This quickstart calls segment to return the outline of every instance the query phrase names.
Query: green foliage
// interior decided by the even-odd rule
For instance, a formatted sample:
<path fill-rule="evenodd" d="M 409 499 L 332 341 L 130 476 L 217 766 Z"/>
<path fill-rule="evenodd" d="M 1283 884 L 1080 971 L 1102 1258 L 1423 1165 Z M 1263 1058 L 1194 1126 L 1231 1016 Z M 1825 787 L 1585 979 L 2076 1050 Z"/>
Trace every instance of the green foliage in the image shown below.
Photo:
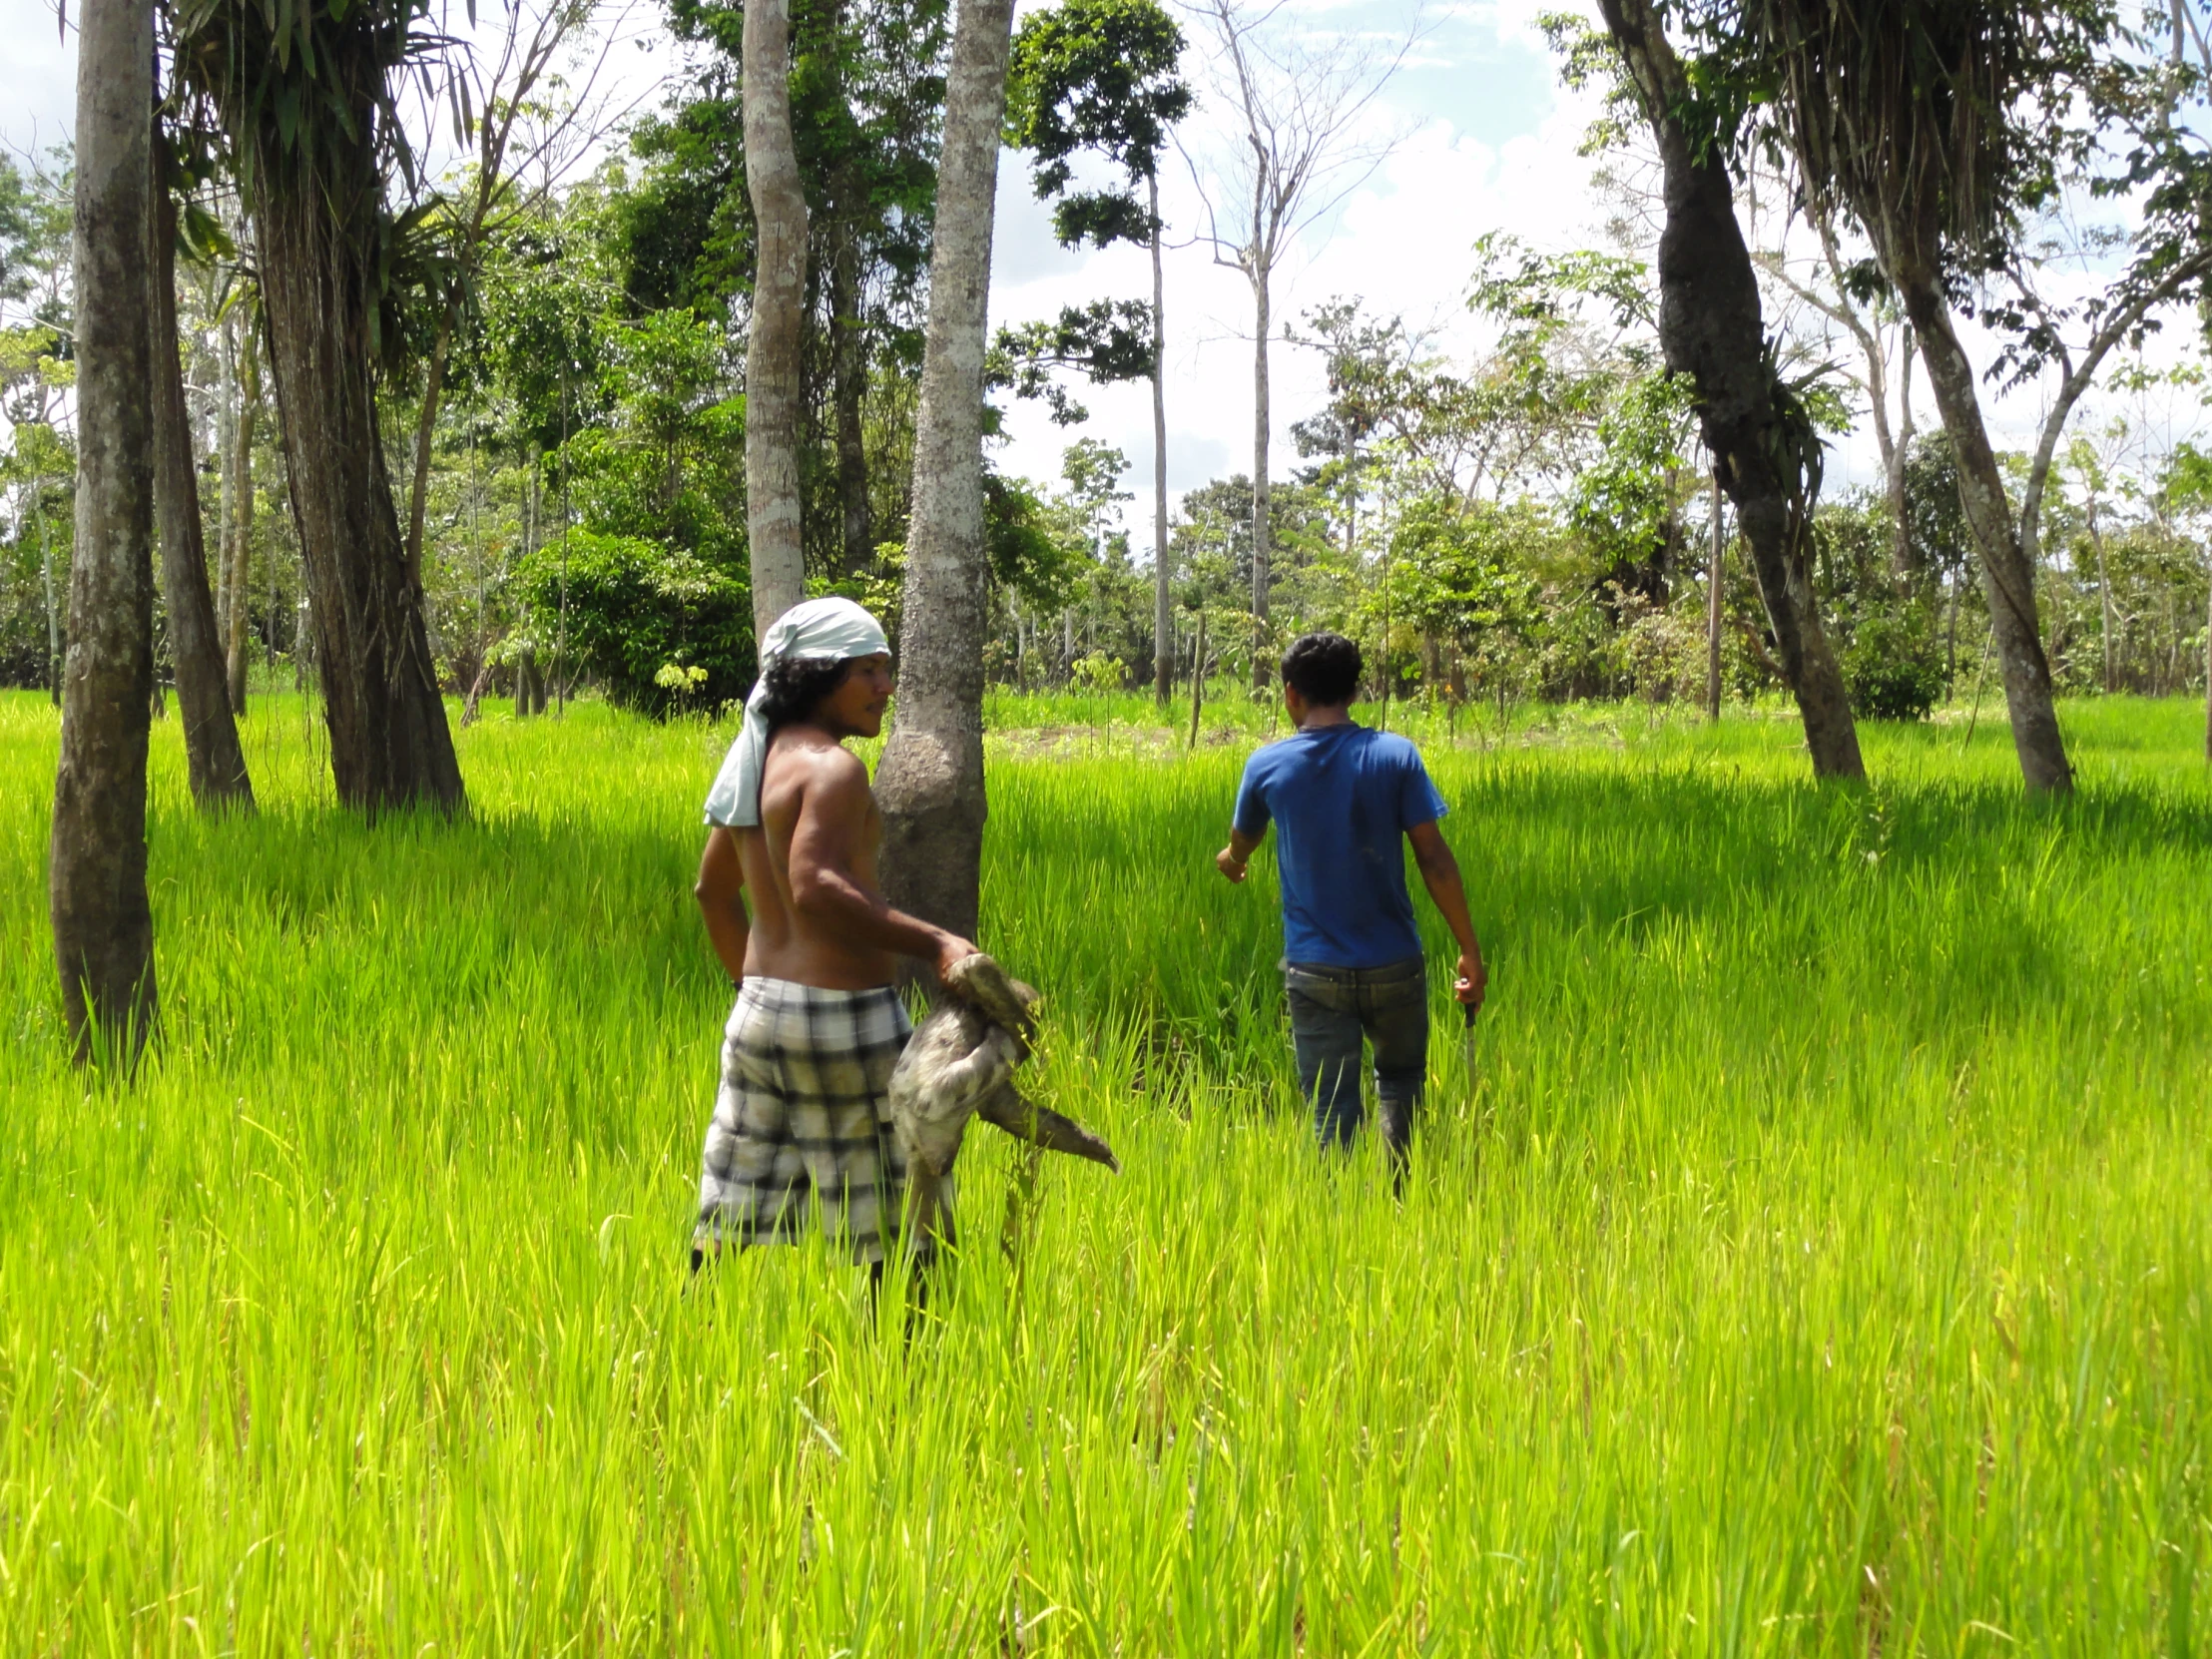
<path fill-rule="evenodd" d="M 1942 647 L 1933 608 L 1926 600 L 1917 598 L 1865 612 L 1857 620 L 1843 654 L 1843 672 L 1853 711 L 1862 720 L 1924 720 L 1948 691 Z"/>
<path fill-rule="evenodd" d="M 1150 377 L 1156 361 L 1150 305 L 1144 302 L 1101 300 L 1062 308 L 1058 318 L 998 328 L 985 364 L 985 388 L 1010 388 L 1018 398 L 1045 400 L 1055 425 L 1075 424 L 1087 419 L 1087 411 L 1051 379 L 1053 370 L 1076 370 L 1093 385 Z"/>
<path fill-rule="evenodd" d="M 1363 609 L 1371 619 L 1398 623 L 1446 642 L 1485 679 L 1483 670 L 1499 668 L 1530 641 L 1542 618 L 1538 585 L 1531 571 L 1543 546 L 1558 536 L 1548 514 L 1525 502 L 1506 507 L 1428 495 L 1405 506 L 1392 533 L 1389 572 Z"/>
<path fill-rule="evenodd" d="M 51 177 L 35 167 L 28 173 L 11 157 L 0 153 L 0 305 L 27 306 L 31 320 L 65 336 L 73 299 L 69 281 L 73 205 L 70 195 L 73 180 L 66 151 L 55 155 Z"/>
<path fill-rule="evenodd" d="M 551 478 L 572 488 L 580 522 L 606 535 L 644 535 L 729 570 L 743 565 L 745 542 L 743 451 L 744 400 L 728 393 L 733 367 L 722 331 L 684 311 L 653 312 L 637 323 L 608 323 L 602 335 L 603 366 L 598 385 L 585 393 L 608 412 L 603 423 L 583 427 L 553 459 Z"/>
<path fill-rule="evenodd" d="M 1068 604 L 1078 591 L 1088 562 L 1086 542 L 1078 529 L 1063 519 L 1025 480 L 985 471 L 985 539 L 993 581 L 1002 594 L 1031 612 L 1053 612 Z"/>
<path fill-rule="evenodd" d="M 1696 480 L 1689 458 L 1694 393 L 1687 380 L 1653 370 L 1622 383 L 1597 422 L 1597 453 L 1593 463 L 1574 481 L 1567 499 L 1566 520 L 1612 577 L 1655 598 L 1681 533 L 1679 519 Z"/>
<path fill-rule="evenodd" d="M 1134 185 L 1154 180 L 1172 127 L 1188 113 L 1193 96 L 1178 74 L 1185 38 L 1173 18 L 1153 0 L 1060 0 L 1059 4 L 1025 17 L 1013 42 L 1008 83 L 1008 142 L 1032 153 L 1032 182 L 1039 201 L 1055 201 L 1055 232 L 1062 245 L 1104 247 L 1116 241 L 1147 244 L 1155 229 L 1149 210 L 1129 188 L 1070 193 L 1075 157 L 1086 151 L 1106 159 Z"/>
<path fill-rule="evenodd" d="M 619 705 L 657 714 L 688 704 L 714 705 L 747 695 L 755 675 L 749 589 L 744 582 L 685 552 L 645 539 L 577 530 L 538 549 L 518 571 L 518 580 L 537 619 L 536 650 L 549 658 L 558 641 L 566 656 Z"/>
<path fill-rule="evenodd" d="M 1935 569 L 1953 574 L 1967 570 L 1973 551 L 1972 532 L 1964 516 L 1955 457 L 1947 434 L 1939 429 L 1917 437 L 1907 452 L 1905 471 L 1907 520 L 1916 559 Z"/>

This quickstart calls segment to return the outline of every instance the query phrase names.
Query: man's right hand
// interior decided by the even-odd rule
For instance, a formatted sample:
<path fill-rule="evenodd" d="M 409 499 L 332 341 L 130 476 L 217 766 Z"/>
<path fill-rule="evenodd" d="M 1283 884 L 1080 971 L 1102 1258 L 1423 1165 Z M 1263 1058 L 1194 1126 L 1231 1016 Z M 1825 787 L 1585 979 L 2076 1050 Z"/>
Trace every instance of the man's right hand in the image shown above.
<path fill-rule="evenodd" d="M 933 964 L 934 973 L 940 984 L 950 982 L 950 968 L 967 957 L 978 953 L 978 947 L 970 940 L 945 932 L 939 936 Z"/>
<path fill-rule="evenodd" d="M 1457 1001 L 1471 1008 L 1479 1009 L 1485 999 L 1487 978 L 1486 967 L 1479 954 L 1471 955 L 1462 952 L 1457 959 L 1454 996 Z"/>

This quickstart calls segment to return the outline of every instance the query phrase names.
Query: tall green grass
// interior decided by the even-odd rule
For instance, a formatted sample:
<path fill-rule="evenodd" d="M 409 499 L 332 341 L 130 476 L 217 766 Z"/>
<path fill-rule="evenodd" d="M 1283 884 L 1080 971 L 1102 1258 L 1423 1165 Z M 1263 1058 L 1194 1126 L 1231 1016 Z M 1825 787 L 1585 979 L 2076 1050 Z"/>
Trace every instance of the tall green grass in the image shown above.
<path fill-rule="evenodd" d="M 727 730 L 647 726 L 580 704 L 560 723 L 490 719 L 459 737 L 473 818 L 364 827 L 334 809 L 307 710 L 278 698 L 248 722 L 262 816 L 210 824 L 189 810 L 174 721 L 156 733 L 152 868 L 167 1040 L 135 1090 L 90 1085 L 62 1063 L 42 875 L 56 731 L 41 699 L 0 707 L 0 1651 L 157 1653 L 2086 1654 L 2203 1652 L 2212 1579 L 2204 1105 L 2212 1063 L 2212 803 L 2188 706 L 2111 701 L 2067 709 L 2085 791 L 2062 807 L 2023 804 L 2001 724 L 1868 731 L 1871 791 L 1814 790 L 1788 722 L 1746 714 L 1715 729 L 1635 709 L 1423 735 L 1495 971 L 1473 1076 L 1441 1022 L 1411 1193 L 1397 1208 L 1377 1153 L 1323 1165 L 1291 1099 L 1270 865 L 1233 890 L 1210 868 L 1250 730 L 1199 749 L 1126 738 L 1035 704 L 995 708 L 983 940 L 1051 998 L 1038 1092 L 1109 1136 L 1126 1174 L 1051 1162 L 1018 1266 L 996 1246 L 1017 1167 L 1004 1138 L 978 1129 L 962 1166 L 963 1253 L 914 1342 L 823 1251 L 752 1254 L 686 1291 L 682 1262 L 726 999 L 689 899 L 701 799 Z"/>

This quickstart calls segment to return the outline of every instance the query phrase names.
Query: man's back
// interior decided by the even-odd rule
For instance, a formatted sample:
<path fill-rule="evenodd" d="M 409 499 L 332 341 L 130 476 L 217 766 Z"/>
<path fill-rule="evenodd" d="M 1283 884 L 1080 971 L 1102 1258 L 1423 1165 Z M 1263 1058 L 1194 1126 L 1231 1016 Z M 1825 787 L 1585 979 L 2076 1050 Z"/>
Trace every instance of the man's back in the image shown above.
<path fill-rule="evenodd" d="M 1276 824 L 1287 960 L 1356 968 L 1377 968 L 1421 953 L 1404 877 L 1403 836 L 1407 830 L 1441 817 L 1445 810 L 1413 745 L 1402 737 L 1344 722 L 1307 727 L 1253 755 L 1247 766 L 1235 813 L 1236 830 L 1256 839 L 1271 821 Z"/>
<path fill-rule="evenodd" d="M 873 895 L 881 819 L 869 791 L 864 764 L 829 735 L 803 724 L 778 731 L 771 743 L 760 789 L 760 827 L 737 831 L 747 889 L 754 895 L 749 972 L 827 988 L 867 988 L 891 983 L 895 965 L 892 952 L 811 922 L 793 897 L 793 863 L 831 862 L 858 887 Z"/>

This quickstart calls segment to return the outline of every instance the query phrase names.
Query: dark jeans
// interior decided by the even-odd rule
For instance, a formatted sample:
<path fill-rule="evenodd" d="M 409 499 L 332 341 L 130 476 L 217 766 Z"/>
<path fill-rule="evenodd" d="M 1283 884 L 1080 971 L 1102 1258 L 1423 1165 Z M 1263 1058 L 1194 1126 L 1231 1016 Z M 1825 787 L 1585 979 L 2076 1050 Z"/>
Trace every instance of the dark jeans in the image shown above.
<path fill-rule="evenodd" d="M 1401 1170 L 1409 1143 L 1413 1111 L 1421 1096 L 1426 1066 L 1428 1027 L 1424 964 L 1418 956 L 1372 970 L 1283 962 L 1301 1091 L 1314 1107 L 1316 1133 L 1323 1147 L 1349 1147 L 1363 1119 L 1361 1067 L 1363 1037 L 1372 1046 L 1382 1130 L 1395 1172 Z"/>

